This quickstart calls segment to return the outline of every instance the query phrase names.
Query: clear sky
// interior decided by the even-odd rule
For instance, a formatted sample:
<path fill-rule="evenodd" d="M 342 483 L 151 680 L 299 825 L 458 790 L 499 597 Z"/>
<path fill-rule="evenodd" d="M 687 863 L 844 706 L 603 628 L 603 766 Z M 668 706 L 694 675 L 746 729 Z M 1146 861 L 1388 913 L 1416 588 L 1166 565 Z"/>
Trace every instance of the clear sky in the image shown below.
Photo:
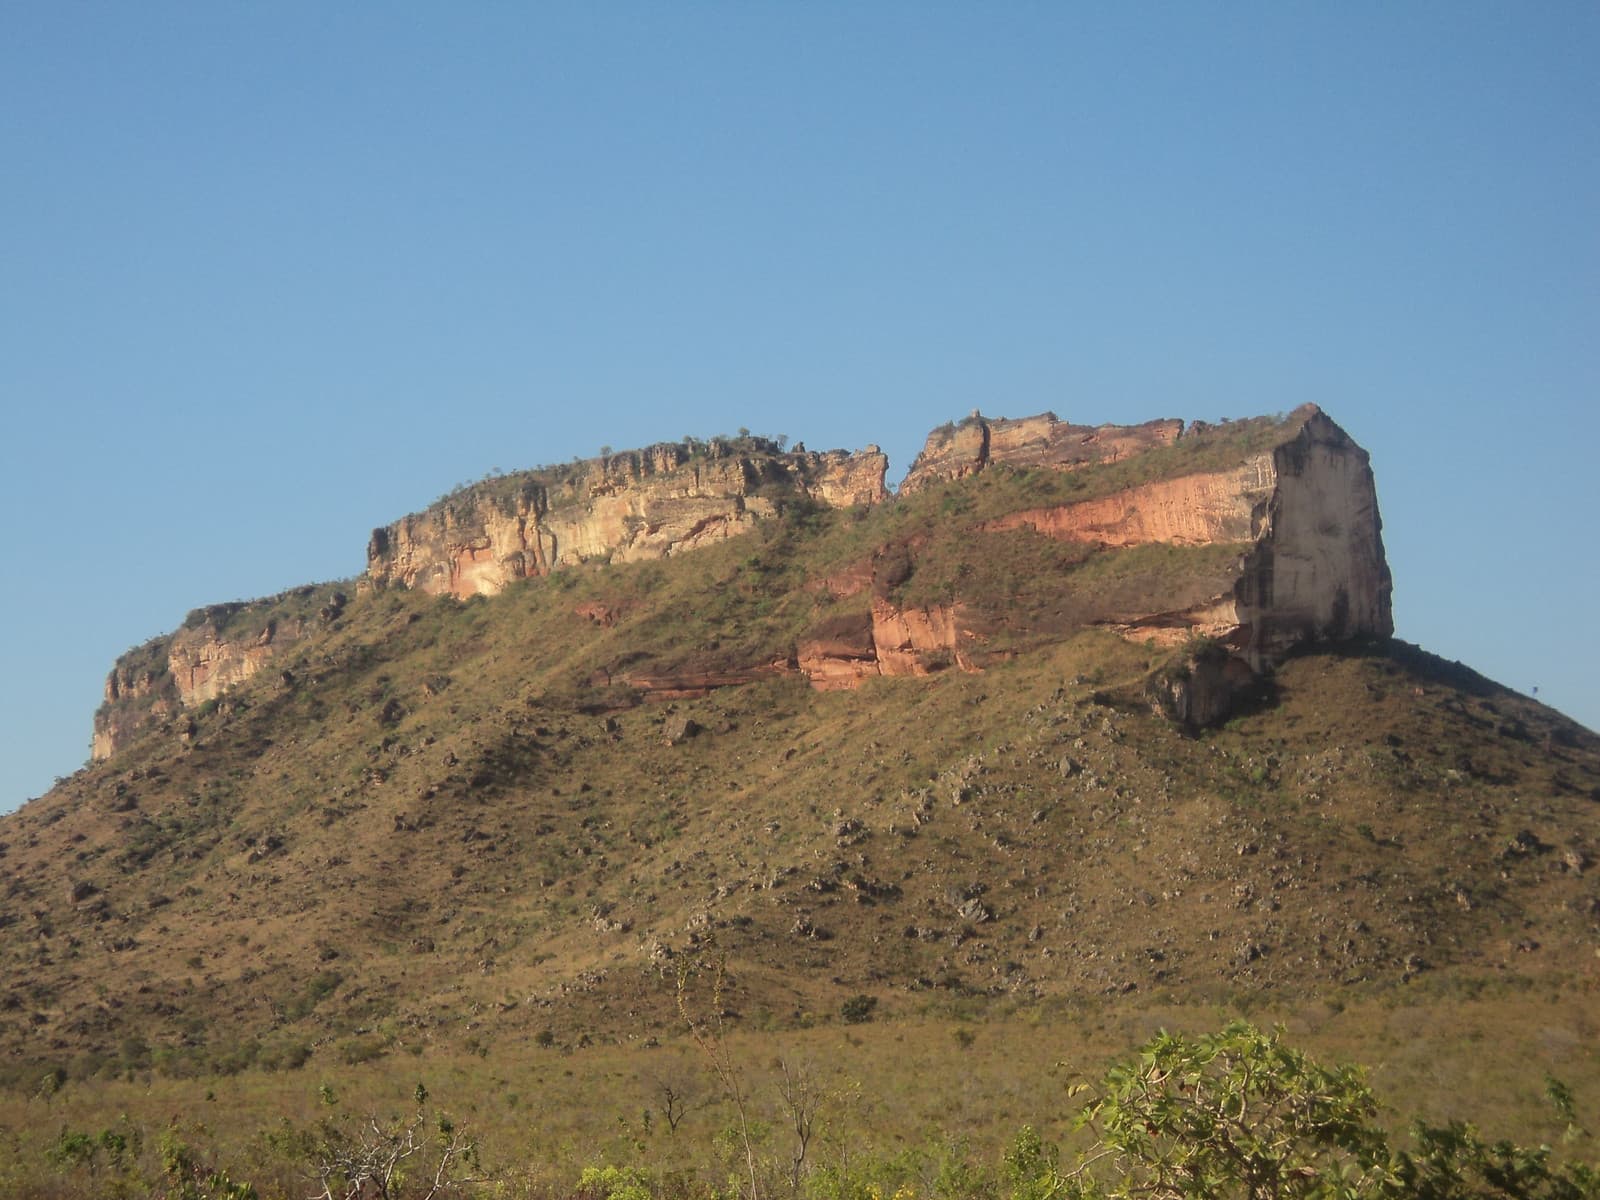
<path fill-rule="evenodd" d="M 1241 416 L 1318 402 L 1374 455 L 1401 635 L 1600 726 L 1596 447 L 1600 346 L 1600 11 L 1593 3 L 861 3 L 101 4 L 0 2 L 0 477 L 6 533 L 0 589 L 0 812 L 82 765 L 105 671 L 120 651 L 179 624 L 188 608 L 360 572 L 368 531 L 479 475 L 688 434 L 780 431 L 813 447 L 884 445 L 898 479 L 929 428 L 972 409 L 1017 416 L 1048 409 L 1078 422 Z"/>

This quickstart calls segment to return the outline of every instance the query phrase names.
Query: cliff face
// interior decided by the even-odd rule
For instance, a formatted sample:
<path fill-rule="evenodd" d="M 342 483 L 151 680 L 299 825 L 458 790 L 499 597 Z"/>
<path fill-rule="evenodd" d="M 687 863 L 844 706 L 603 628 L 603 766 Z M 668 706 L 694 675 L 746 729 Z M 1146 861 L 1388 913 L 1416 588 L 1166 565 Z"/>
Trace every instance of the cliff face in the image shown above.
<path fill-rule="evenodd" d="M 886 458 L 874 445 L 859 453 L 784 451 L 761 438 L 729 442 L 663 444 L 580 463 L 569 468 L 530 473 L 480 485 L 375 532 L 368 547 L 368 577 L 380 586 L 398 585 L 461 598 L 500 591 L 511 582 L 587 561 L 633 561 L 662 558 L 746 532 L 757 520 L 774 515 L 782 502 L 803 499 L 834 507 L 876 503 L 885 498 Z"/>
<path fill-rule="evenodd" d="M 114 665 L 105 682 L 103 703 L 94 716 L 91 754 L 93 761 L 103 760 L 131 741 L 149 726 L 167 718 L 178 710 L 180 703 L 168 666 L 166 651 L 171 640 L 169 636 L 156 639 L 122 656 Z"/>
<path fill-rule="evenodd" d="M 1244 650 L 1256 670 L 1273 665 L 1296 643 L 1393 635 L 1392 578 L 1384 552 L 1374 478 L 1368 454 L 1318 410 L 1309 416 L 1296 437 L 1273 450 L 1271 466 L 1276 485 L 1262 515 L 1260 531 L 1233 596 Z"/>
<path fill-rule="evenodd" d="M 174 635 L 168 653 L 169 670 L 183 707 L 192 707 L 218 697 L 231 688 L 255 675 L 278 653 L 304 636 L 306 622 L 299 620 L 280 622 L 269 617 L 251 624 L 238 633 L 223 633 L 216 623 L 208 622 L 196 628 L 187 628 Z"/>
<path fill-rule="evenodd" d="M 1277 482 L 1271 454 L 1259 456 L 1234 470 L 1185 476 L 1133 487 L 1106 497 L 1055 507 L 1022 511 L 988 522 L 985 529 L 998 530 L 1028 527 L 1052 537 L 1116 548 L 1146 544 L 1201 545 L 1250 542 L 1261 532 L 1259 520 Z"/>
<path fill-rule="evenodd" d="M 1160 596 L 1151 596 L 1151 613 L 1125 623 L 1130 634 L 1198 632 L 1228 640 L 1256 670 L 1269 669 L 1300 642 L 1392 635 L 1391 579 L 1384 554 L 1374 481 L 1367 454 L 1319 409 L 1301 410 L 1290 437 L 1232 470 L 1161 480 L 1084 502 L 1018 512 L 988 523 L 989 530 L 1028 527 L 1054 538 L 1121 548 L 1159 542 L 1179 546 L 1238 544 L 1243 551 L 1237 583 L 1198 611 L 1178 615 L 1159 611 Z"/>
<path fill-rule="evenodd" d="M 1216 698 L 1251 672 L 1270 671 L 1296 644 L 1392 634 L 1389 577 L 1369 456 L 1320 410 L 1309 406 L 1288 416 L 1212 426 L 1162 419 L 1131 427 L 1070 425 L 1049 414 L 1013 420 L 978 417 L 933 431 L 902 487 L 905 504 L 866 524 L 868 555 L 807 583 L 828 618 L 784 647 L 768 645 L 761 659 L 650 667 L 651 647 L 632 647 L 622 661 L 641 661 L 610 680 L 645 696 L 690 695 L 797 668 L 820 690 L 856 686 L 865 678 L 967 670 L 1094 626 L 1170 648 L 1201 634 L 1219 642 L 1240 669 L 1218 672 L 1203 704 L 1181 686 L 1165 704 L 1189 718 L 1220 711 Z M 787 505 L 874 506 L 885 500 L 886 459 L 874 445 L 859 453 L 790 451 L 762 438 L 669 444 L 482 482 L 371 534 L 367 581 L 464 599 L 576 564 L 664 559 L 743 534 Z M 133 738 L 251 678 L 285 650 L 337 622 L 346 600 L 333 584 L 258 601 L 197 610 L 179 631 L 132 651 L 114 666 L 95 725 L 93 757 L 106 758 Z M 959 485 L 928 503 L 916 493 L 1003 467 L 982 486 Z M 599 628 L 614 626 L 617 612 L 592 604 L 585 615 Z M 1062 543 L 1073 549 L 1040 555 L 1038 547 Z"/>
<path fill-rule="evenodd" d="M 873 596 L 867 613 L 835 620 L 810 634 L 797 645 L 796 664 L 816 690 L 827 691 L 855 688 L 866 678 L 881 676 L 926 676 L 951 668 L 972 671 L 977 669 L 965 650 L 980 640 L 960 604 L 901 607 L 886 597 Z"/>
<path fill-rule="evenodd" d="M 121 657 L 107 677 L 103 703 L 95 716 L 91 756 L 96 761 L 107 758 L 147 730 L 217 697 L 253 676 L 279 654 L 302 639 L 325 630 L 338 620 L 347 601 L 343 591 L 327 586 L 299 588 L 264 600 L 208 606 L 190 613 L 182 629 L 151 641 Z"/>
<path fill-rule="evenodd" d="M 1204 570 L 1184 566 L 1120 592 L 1105 583 L 1109 570 L 1082 582 L 1069 570 L 1060 583 L 1080 623 L 1108 627 L 1136 640 L 1176 646 L 1198 635 L 1220 640 L 1246 672 L 1211 672 L 1231 688 L 1252 673 L 1272 670 L 1296 644 L 1392 635 L 1391 581 L 1383 550 L 1374 482 L 1367 453 L 1321 411 L 1307 405 L 1274 430 L 1274 443 L 1249 452 L 1242 463 L 1222 470 L 1194 470 L 1135 484 L 1081 501 L 1018 510 L 979 523 L 976 537 L 1024 529 L 1108 553 L 1148 546 L 1210 550 Z M 985 646 L 982 626 L 997 615 L 957 601 L 920 607 L 896 607 L 895 587 L 917 571 L 918 548 L 906 547 L 887 579 L 878 571 L 869 615 L 848 638 L 837 624 L 804 640 L 797 661 L 820 689 L 854 686 L 867 676 L 923 673 L 949 665 L 974 670 Z M 1048 415 L 1016 421 L 972 419 L 956 430 L 935 430 L 905 485 L 909 490 L 967 476 L 997 464 L 1074 470 L 1091 462 L 1122 462 L 1160 448 L 1184 446 L 1181 425 L 1164 421 L 1130 428 L 1065 426 Z M 1214 460 L 1227 429 L 1201 426 L 1190 432 L 1197 464 Z M 1212 698 L 1204 705 L 1182 704 L 1184 719 L 1210 720 L 1226 708 Z"/>

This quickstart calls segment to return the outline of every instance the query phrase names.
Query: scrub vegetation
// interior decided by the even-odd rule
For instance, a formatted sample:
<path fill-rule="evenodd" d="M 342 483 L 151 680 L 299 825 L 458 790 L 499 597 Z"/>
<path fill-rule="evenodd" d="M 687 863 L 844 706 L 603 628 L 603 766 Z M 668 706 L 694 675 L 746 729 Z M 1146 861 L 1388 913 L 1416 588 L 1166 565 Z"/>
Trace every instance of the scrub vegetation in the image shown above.
<path fill-rule="evenodd" d="M 746 535 L 663 562 L 573 568 L 464 603 L 343 582 L 275 597 L 272 612 L 311 628 L 250 680 L 201 706 L 153 719 L 126 748 L 0 821 L 0 1196 L 599 1196 L 800 1195 L 819 1200 L 1110 1195 L 1584 1195 L 1587 1118 L 1599 1101 L 1600 739 L 1548 708 L 1400 641 L 1329 647 L 1291 659 L 1219 728 L 1187 732 L 1151 709 L 1148 687 L 1194 650 L 1128 641 L 1098 626 L 1142 594 L 1209 596 L 1233 571 L 1233 548 L 1102 550 L 981 523 L 1098 484 L 1093 470 L 1053 475 L 995 469 L 864 511 L 793 504 Z M 808 633 L 863 613 L 873 601 L 961 605 L 986 638 L 969 666 L 817 693 L 789 665 Z M 1292 1119 L 1267 1164 L 1251 1127 L 1225 1127 L 1239 1105 Z M 1193 442 L 1227 466 L 1267 434 L 1241 422 Z M 248 636 L 261 613 L 224 605 L 196 618 Z M 133 664 L 160 675 L 155 642 Z M 1314 1063 L 1366 1062 L 1370 1077 Z"/>

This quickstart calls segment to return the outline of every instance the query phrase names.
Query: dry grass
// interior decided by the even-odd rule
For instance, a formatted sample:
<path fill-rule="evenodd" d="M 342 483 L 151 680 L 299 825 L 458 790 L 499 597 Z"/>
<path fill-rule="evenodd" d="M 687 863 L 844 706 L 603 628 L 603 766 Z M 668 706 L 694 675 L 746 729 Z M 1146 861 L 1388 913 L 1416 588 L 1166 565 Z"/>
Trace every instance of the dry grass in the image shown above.
<path fill-rule="evenodd" d="M 317 1096 L 324 1086 L 338 1096 L 338 1111 L 402 1116 L 417 1083 L 481 1141 L 485 1162 L 511 1195 L 570 1191 L 584 1167 L 605 1164 L 687 1172 L 711 1184 L 722 1181 L 733 1112 L 701 1053 L 675 1033 L 652 1045 L 610 1042 L 542 1048 L 529 1038 L 501 1044 L 490 1059 L 437 1049 L 357 1066 L 191 1080 L 155 1077 L 68 1084 L 52 1096 L 0 1096 L 0 1141 L 12 1152 L 0 1180 L 7 1196 L 62 1183 L 69 1195 L 97 1194 L 82 1173 L 53 1171 L 44 1154 L 64 1130 L 138 1129 L 149 1145 L 175 1116 L 191 1133 L 198 1121 L 217 1159 L 273 1194 L 297 1195 L 295 1173 L 267 1140 L 285 1125 L 307 1127 L 329 1112 Z M 994 1173 L 1004 1147 L 1024 1123 L 1071 1144 L 1069 1085 L 1092 1078 L 1159 1028 L 1197 1032 L 1214 1029 L 1237 1010 L 1120 999 L 1026 1006 L 980 1015 L 909 1014 L 895 1021 L 734 1035 L 728 1045 L 760 1125 L 770 1128 L 762 1151 L 776 1159 L 784 1150 L 779 1062 L 804 1069 L 825 1097 L 813 1165 L 897 1163 L 926 1173 L 951 1147 L 979 1173 Z M 1562 1126 L 1543 1096 L 1548 1075 L 1572 1085 L 1581 1114 L 1600 1106 L 1600 1053 L 1595 1050 L 1593 1005 L 1577 998 L 1523 995 L 1468 1001 L 1250 1006 L 1252 1020 L 1286 1024 L 1294 1042 L 1328 1061 L 1363 1061 L 1397 1135 L 1414 1119 L 1469 1119 L 1494 1134 L 1533 1144 L 1558 1138 Z M 664 1086 L 687 1098 L 690 1112 L 673 1132 L 665 1120 Z"/>
<path fill-rule="evenodd" d="M 1202 737 L 1184 736 L 1137 699 L 1159 653 L 1077 626 L 1083 604 L 1111 605 L 1120 589 L 1203 587 L 1229 566 L 1218 553 L 1157 551 L 1090 556 L 1023 532 L 982 542 L 971 524 L 1056 484 L 995 470 L 973 480 L 971 512 L 947 514 L 948 488 L 860 514 L 794 509 L 784 521 L 678 561 L 566 572 L 463 605 L 396 591 L 357 595 L 324 635 L 293 647 L 281 664 L 196 715 L 192 738 L 169 726 L 0 822 L 0 1126 L 29 1163 L 61 1129 L 202 1113 L 243 1162 L 253 1133 L 285 1116 L 307 1120 L 321 1080 L 364 1104 L 400 1103 L 420 1076 L 443 1105 L 473 1118 L 497 1157 L 567 1181 L 582 1163 L 664 1153 L 659 1127 L 636 1149 L 650 1074 L 665 1065 L 699 1079 L 662 972 L 711 945 L 729 957 L 735 1042 L 764 1097 L 775 1056 L 804 1056 L 859 1097 L 836 1125 L 872 1154 L 965 1135 L 982 1161 L 1024 1120 L 1047 1126 L 1064 1112 L 1057 1061 L 1093 1066 L 1161 1024 L 1210 1029 L 1229 1013 L 1284 1020 L 1314 1048 L 1367 1061 L 1401 1113 L 1466 1115 L 1517 1138 L 1542 1129 L 1544 1070 L 1569 1079 L 1591 1106 L 1600 912 L 1600 742 L 1556 713 L 1403 644 L 1308 655 L 1287 663 L 1257 707 Z M 783 676 L 667 707 L 640 704 L 600 673 L 748 667 L 787 654 L 804 631 L 847 606 L 809 585 L 829 571 L 908 544 L 925 556 L 908 584 L 989 608 L 1015 656 L 978 674 L 877 681 L 855 692 L 818 694 Z M 703 1164 L 727 1114 L 705 1109 L 684 1125 L 682 1162 Z M 871 1025 L 843 1025 L 843 1002 L 863 993 L 879 1002 Z M 589 600 L 620 615 L 605 629 L 575 614 Z M 699 735 L 666 745 L 668 718 L 691 718 Z M 67 1083 L 47 1101 L 36 1094 L 46 1073 Z"/>

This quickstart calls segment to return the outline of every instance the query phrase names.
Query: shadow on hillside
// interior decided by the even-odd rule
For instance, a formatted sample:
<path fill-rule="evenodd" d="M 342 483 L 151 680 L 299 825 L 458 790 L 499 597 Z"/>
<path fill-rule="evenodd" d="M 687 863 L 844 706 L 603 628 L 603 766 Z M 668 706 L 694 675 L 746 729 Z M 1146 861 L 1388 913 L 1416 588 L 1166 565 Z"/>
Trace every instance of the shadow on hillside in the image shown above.
<path fill-rule="evenodd" d="M 1257 716 L 1275 709 L 1280 705 L 1284 689 L 1276 677 L 1264 675 L 1255 678 L 1249 686 L 1236 690 L 1226 719 Z"/>
<path fill-rule="evenodd" d="M 1479 701 L 1492 712 L 1502 703 L 1522 710 L 1523 717 L 1543 727 L 1554 745 L 1600 747 L 1600 735 L 1552 707 L 1487 677 L 1460 662 L 1446 659 L 1402 639 L 1392 638 L 1385 641 L 1362 641 L 1302 647 L 1289 655 L 1291 659 L 1317 656 L 1379 661 L 1391 664 L 1407 675 L 1418 687 L 1446 689 Z M 1520 719 L 1503 725 L 1499 730 L 1528 741 L 1528 734 Z"/>
<path fill-rule="evenodd" d="M 1293 649 L 1286 660 L 1323 657 L 1347 659 L 1388 661 L 1402 668 L 1420 683 L 1447 686 L 1477 698 L 1513 698 L 1524 700 L 1528 698 L 1482 675 L 1458 661 L 1448 660 L 1402 640 L 1393 638 L 1386 640 L 1365 639 L 1338 643 L 1304 644 Z"/>

